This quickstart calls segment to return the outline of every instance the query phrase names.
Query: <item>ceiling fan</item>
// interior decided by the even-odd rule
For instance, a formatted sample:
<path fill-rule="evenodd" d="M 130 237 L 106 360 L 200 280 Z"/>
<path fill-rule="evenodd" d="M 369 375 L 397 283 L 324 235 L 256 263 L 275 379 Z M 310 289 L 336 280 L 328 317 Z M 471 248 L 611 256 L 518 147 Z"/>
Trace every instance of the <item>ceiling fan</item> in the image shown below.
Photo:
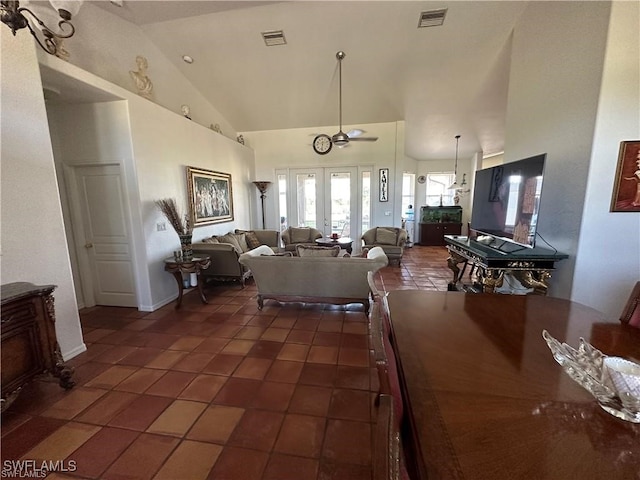
<path fill-rule="evenodd" d="M 339 71 L 339 132 L 330 137 L 324 134 L 316 135 L 312 145 L 317 154 L 325 154 L 329 152 L 334 144 L 340 148 L 347 146 L 350 141 L 366 141 L 373 142 L 378 140 L 378 137 L 365 137 L 359 136 L 366 132 L 359 129 L 354 129 L 345 134 L 342 130 L 342 61 L 346 55 L 343 51 L 337 51 L 336 56 L 338 61 Z"/>

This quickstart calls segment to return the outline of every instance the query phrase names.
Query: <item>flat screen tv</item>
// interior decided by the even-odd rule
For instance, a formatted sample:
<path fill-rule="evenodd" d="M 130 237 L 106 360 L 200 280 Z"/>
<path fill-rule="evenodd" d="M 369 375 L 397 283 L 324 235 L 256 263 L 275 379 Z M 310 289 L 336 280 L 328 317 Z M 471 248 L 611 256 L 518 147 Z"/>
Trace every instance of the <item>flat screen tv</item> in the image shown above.
<path fill-rule="evenodd" d="M 527 247 L 535 247 L 536 229 L 542 189 L 546 153 L 532 157 L 477 171 L 475 177 L 474 193 L 470 228 L 478 233 Z"/>

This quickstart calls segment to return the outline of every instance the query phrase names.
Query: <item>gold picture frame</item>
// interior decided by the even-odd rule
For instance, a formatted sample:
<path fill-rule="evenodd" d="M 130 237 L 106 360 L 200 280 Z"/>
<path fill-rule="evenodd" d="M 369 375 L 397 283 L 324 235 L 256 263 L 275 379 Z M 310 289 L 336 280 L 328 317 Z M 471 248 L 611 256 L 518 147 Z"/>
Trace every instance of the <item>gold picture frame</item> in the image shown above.
<path fill-rule="evenodd" d="M 217 223 L 234 221 L 232 183 L 231 174 L 188 166 L 187 171 L 187 178 L 191 221 L 194 228 L 200 226 Z"/>
<path fill-rule="evenodd" d="M 621 141 L 620 146 L 615 180 L 610 210 L 612 212 L 640 212 L 640 140 L 635 140 L 631 141 Z"/>

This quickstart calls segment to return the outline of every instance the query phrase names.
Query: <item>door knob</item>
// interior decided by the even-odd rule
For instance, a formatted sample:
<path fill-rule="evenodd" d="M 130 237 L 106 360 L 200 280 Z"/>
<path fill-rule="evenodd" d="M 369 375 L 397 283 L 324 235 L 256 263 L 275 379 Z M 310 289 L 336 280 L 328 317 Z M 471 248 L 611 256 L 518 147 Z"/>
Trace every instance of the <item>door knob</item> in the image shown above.
<path fill-rule="evenodd" d="M 85 248 L 90 249 L 88 248 L 93 248 L 93 244 L 91 243 L 86 243 L 85 246 Z"/>

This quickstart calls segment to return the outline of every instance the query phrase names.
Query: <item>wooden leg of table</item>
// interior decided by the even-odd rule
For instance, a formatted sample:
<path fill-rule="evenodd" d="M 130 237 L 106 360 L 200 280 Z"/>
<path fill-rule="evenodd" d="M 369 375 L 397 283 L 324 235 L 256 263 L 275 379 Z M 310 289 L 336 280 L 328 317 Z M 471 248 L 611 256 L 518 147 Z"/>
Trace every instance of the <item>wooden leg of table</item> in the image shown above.
<path fill-rule="evenodd" d="M 202 303 L 208 304 L 208 302 L 204 294 L 203 287 L 203 283 L 200 278 L 200 274 L 198 272 L 197 277 L 198 288 L 200 295 L 200 296 Z"/>
<path fill-rule="evenodd" d="M 179 293 L 177 300 L 177 302 L 175 308 L 178 309 L 181 305 L 183 294 L 183 287 L 182 276 L 181 272 L 178 271 L 173 273 L 174 277 L 176 280 L 178 285 Z"/>

